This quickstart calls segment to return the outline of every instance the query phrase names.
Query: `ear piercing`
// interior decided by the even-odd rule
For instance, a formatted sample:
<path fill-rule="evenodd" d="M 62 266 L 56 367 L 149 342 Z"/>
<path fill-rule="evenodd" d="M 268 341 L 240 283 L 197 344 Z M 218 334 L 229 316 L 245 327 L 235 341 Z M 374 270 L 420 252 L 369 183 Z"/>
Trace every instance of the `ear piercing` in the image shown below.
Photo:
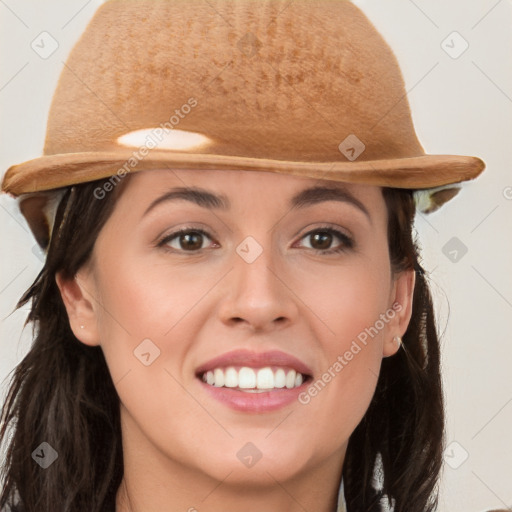
<path fill-rule="evenodd" d="M 84 329 L 84 325 L 80 325 L 80 328 L 83 329 Z"/>

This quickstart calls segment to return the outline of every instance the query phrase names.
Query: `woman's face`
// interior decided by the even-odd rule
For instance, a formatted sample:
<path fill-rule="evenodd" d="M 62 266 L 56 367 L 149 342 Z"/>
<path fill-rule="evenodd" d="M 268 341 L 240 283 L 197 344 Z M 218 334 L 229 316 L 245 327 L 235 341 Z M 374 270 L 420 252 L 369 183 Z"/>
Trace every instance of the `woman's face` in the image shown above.
<path fill-rule="evenodd" d="M 387 212 L 381 188 L 282 175 L 269 172 L 158 170 L 133 174 L 96 241 L 92 257 L 71 282 L 59 281 L 74 333 L 83 343 L 101 346 L 121 402 L 123 443 L 139 456 L 149 457 L 157 467 L 189 469 L 220 480 L 266 482 L 271 474 L 279 483 L 307 471 L 339 471 L 349 437 L 366 411 L 375 389 L 382 359 L 398 350 L 393 338 L 404 334 L 410 315 L 413 273 L 392 275 L 388 251 Z"/>

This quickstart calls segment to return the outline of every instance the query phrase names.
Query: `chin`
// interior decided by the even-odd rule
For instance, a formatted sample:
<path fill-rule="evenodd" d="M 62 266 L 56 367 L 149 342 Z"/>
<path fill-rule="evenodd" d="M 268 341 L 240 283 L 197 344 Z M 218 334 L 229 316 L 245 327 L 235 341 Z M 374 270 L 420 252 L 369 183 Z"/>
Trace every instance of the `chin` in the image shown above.
<path fill-rule="evenodd" d="M 292 479 L 301 473 L 307 470 L 310 465 L 315 465 L 315 462 L 309 453 L 304 450 L 304 441 L 295 443 L 286 450 L 277 443 L 268 440 L 250 441 L 251 435 L 240 440 L 231 440 L 232 449 L 216 451 L 218 453 L 209 453 L 199 461 L 197 461 L 204 473 L 217 480 L 222 481 L 227 478 L 230 484 L 240 485 L 268 486 L 270 480 L 280 482 Z"/>

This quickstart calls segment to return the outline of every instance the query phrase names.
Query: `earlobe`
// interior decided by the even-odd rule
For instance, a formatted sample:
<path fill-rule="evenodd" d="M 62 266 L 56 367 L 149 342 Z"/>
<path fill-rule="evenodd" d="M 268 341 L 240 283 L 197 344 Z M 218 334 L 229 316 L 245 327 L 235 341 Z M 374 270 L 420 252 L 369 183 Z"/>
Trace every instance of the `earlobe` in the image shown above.
<path fill-rule="evenodd" d="M 385 334 L 386 338 L 383 345 L 383 357 L 388 357 L 393 355 L 400 349 L 402 342 L 402 338 L 408 327 L 412 314 L 414 290 L 416 277 L 415 272 L 413 269 L 401 272 L 396 278 L 394 282 L 391 305 L 391 308 L 395 311 L 395 315 L 389 323 L 388 328 Z"/>
<path fill-rule="evenodd" d="M 68 317 L 70 326 L 76 338 L 86 345 L 94 346 L 99 345 L 99 338 L 97 326 L 97 316 L 93 298 L 87 290 L 85 284 L 80 278 L 78 274 L 73 278 L 65 278 L 60 271 L 55 277 Z"/>

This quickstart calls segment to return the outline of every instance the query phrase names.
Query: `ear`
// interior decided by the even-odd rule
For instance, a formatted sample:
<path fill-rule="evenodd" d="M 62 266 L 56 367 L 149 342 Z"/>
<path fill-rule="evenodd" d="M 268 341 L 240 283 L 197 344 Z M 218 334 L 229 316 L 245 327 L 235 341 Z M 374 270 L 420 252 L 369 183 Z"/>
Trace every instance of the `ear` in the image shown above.
<path fill-rule="evenodd" d="M 413 299 L 416 275 L 414 270 L 407 270 L 401 272 L 394 277 L 394 282 L 389 306 L 395 313 L 388 323 L 383 348 L 383 357 L 388 357 L 394 355 L 401 346 L 395 340 L 395 336 L 402 338 L 406 331 L 412 315 Z"/>
<path fill-rule="evenodd" d="M 63 277 L 62 272 L 56 273 L 56 282 L 66 309 L 71 329 L 78 340 L 87 345 L 92 346 L 100 345 L 99 338 L 97 316 L 95 305 L 96 301 L 88 290 L 93 288 L 88 279 L 78 274 L 72 279 Z"/>

